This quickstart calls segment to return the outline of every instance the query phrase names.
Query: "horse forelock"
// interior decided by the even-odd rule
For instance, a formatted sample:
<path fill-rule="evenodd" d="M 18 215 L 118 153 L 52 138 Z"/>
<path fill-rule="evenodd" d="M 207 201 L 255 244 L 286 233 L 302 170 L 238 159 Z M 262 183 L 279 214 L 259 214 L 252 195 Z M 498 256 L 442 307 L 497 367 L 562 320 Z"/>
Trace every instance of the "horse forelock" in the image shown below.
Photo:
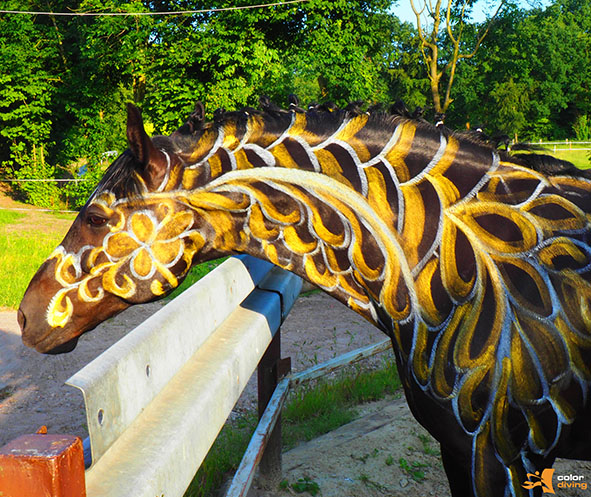
<path fill-rule="evenodd" d="M 112 193 L 118 198 L 142 198 L 145 186 L 142 181 L 139 172 L 140 165 L 130 150 L 126 150 L 109 166 L 97 187 L 93 196 L 101 192 L 108 191 Z"/>

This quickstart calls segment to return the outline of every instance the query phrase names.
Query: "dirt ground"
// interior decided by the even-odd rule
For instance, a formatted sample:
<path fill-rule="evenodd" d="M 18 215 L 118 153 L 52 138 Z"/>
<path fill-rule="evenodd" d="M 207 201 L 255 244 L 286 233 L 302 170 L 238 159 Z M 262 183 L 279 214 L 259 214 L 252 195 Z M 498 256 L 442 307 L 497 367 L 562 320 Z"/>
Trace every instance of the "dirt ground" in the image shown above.
<path fill-rule="evenodd" d="M 12 230 L 27 231 L 51 231 L 65 234 L 72 222 L 74 214 L 70 213 L 58 216 L 47 210 L 33 207 L 14 200 L 2 191 L 2 183 L 0 183 L 0 209 L 8 209 L 24 215 L 24 219 L 19 220 L 18 224 L 7 228 L 8 233 Z"/>
<path fill-rule="evenodd" d="M 283 478 L 293 485 L 306 479 L 317 484 L 323 497 L 426 496 L 449 497 L 449 492 L 435 441 L 414 421 L 402 396 L 361 407 L 357 420 L 317 439 L 294 448 L 283 455 Z M 50 433 L 68 433 L 86 437 L 84 409 L 82 397 L 76 389 L 64 385 L 65 380 L 151 314 L 160 308 L 161 304 L 155 303 L 131 308 L 82 337 L 75 352 L 58 356 L 43 356 L 21 345 L 15 312 L 0 312 L 0 446 L 22 434 L 35 432 L 40 425 L 46 425 Z M 282 347 L 284 356 L 291 356 L 294 370 L 301 370 L 356 348 L 383 340 L 383 335 L 350 310 L 324 294 L 317 293 L 299 298 L 282 328 Z M 557 473 L 584 475 L 586 479 L 591 478 L 591 464 L 560 461 L 556 466 Z M 251 380 L 237 406 L 237 410 L 253 409 L 255 404 L 255 382 Z M 270 497 L 293 495 L 294 489 L 265 491 L 255 485 L 249 497 Z M 589 491 L 562 490 L 556 495 L 584 497 Z"/>

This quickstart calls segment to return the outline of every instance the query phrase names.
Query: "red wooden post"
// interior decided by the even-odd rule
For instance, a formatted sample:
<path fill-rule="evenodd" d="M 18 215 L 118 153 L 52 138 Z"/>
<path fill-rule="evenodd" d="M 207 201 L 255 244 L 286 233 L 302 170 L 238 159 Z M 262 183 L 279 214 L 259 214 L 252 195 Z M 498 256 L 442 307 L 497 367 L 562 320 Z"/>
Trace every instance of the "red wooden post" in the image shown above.
<path fill-rule="evenodd" d="M 83 446 L 81 438 L 70 435 L 47 434 L 38 432 L 37 434 L 30 434 L 19 437 L 0 448 L 0 497 L 31 497 L 35 496 L 58 497 L 86 497 Z"/>

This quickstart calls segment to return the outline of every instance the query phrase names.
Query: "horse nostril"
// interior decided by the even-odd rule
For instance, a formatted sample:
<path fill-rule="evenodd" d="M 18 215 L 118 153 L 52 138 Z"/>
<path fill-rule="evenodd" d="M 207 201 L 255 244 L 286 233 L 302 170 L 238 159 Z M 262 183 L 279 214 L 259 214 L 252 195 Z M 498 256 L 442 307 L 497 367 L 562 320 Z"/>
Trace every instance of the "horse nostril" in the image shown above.
<path fill-rule="evenodd" d="M 20 308 L 17 313 L 17 320 L 19 325 L 21 329 L 23 332 L 26 324 L 26 318 L 24 314 Z"/>

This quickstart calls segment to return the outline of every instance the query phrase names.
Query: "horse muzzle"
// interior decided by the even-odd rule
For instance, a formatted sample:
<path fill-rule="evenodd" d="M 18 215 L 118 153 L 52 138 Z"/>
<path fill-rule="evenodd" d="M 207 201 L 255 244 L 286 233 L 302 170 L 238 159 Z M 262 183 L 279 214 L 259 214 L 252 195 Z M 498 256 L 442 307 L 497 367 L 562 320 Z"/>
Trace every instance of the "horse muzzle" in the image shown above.
<path fill-rule="evenodd" d="M 44 322 L 43 315 L 39 316 L 37 312 L 27 312 L 24 299 L 17 313 L 17 319 L 21 330 L 23 343 L 27 346 L 41 353 L 48 354 L 58 354 L 72 351 L 76 346 L 80 335 L 70 337 L 69 333 L 63 333 L 58 329 L 51 328 Z"/>

